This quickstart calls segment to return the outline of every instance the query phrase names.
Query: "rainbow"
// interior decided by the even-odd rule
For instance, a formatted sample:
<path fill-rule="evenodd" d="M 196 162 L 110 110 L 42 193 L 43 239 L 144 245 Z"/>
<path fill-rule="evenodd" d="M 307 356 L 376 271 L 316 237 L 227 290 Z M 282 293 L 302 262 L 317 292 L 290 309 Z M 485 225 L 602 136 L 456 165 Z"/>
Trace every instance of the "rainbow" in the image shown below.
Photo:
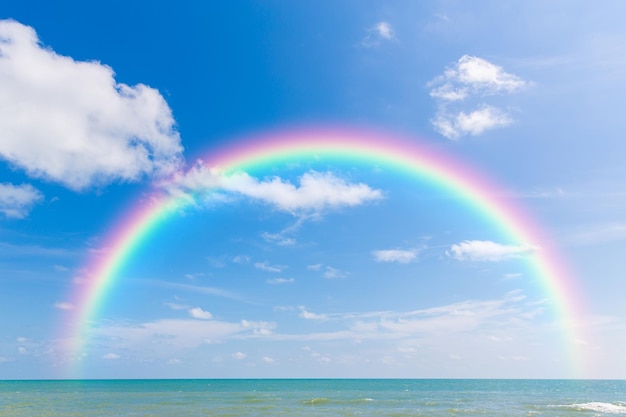
<path fill-rule="evenodd" d="M 512 199 L 505 196 L 501 187 L 460 161 L 413 139 L 395 137 L 388 134 L 341 129 L 316 129 L 275 132 L 229 143 L 219 149 L 211 150 L 202 160 L 206 166 L 218 168 L 225 173 L 247 170 L 288 160 L 313 157 L 371 162 L 388 165 L 414 175 L 463 199 L 467 205 L 490 220 L 511 243 L 533 245 L 542 248 L 529 257 L 530 265 L 555 307 L 571 358 L 576 367 L 582 367 L 580 355 L 576 350 L 575 320 L 583 302 L 576 289 L 574 278 L 535 221 Z M 189 203 L 187 199 L 157 192 L 154 197 L 137 205 L 118 222 L 106 240 L 106 253 L 95 256 L 87 266 L 88 276 L 82 285 L 77 285 L 71 300 L 76 307 L 70 330 L 74 358 L 81 356 L 89 339 L 90 329 L 115 286 L 120 271 L 149 233 L 181 207 Z"/>

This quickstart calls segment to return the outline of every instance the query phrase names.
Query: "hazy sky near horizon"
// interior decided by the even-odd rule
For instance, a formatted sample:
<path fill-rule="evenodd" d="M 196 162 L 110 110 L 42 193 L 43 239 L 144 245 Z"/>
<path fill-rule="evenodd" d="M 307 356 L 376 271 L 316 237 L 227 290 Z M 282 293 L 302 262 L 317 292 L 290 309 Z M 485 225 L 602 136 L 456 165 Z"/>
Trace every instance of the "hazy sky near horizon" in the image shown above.
<path fill-rule="evenodd" d="M 626 306 L 624 302 L 626 237 L 626 124 L 622 104 L 626 83 L 626 6 L 623 2 L 523 1 L 363 1 L 109 2 L 97 4 L 67 0 L 47 3 L 27 0 L 0 5 L 0 378 L 58 378 L 77 368 L 87 378 L 178 377 L 566 377 L 626 378 Z M 377 161 L 299 158 L 229 176 L 197 160 L 253 134 L 337 128 L 412 138 L 473 167 L 501 185 L 501 197 L 530 214 L 571 269 L 582 297 L 573 307 L 580 314 L 567 332 L 560 327 L 556 297 L 539 284 L 529 263 L 541 248 L 509 241 L 498 226 L 451 192 Z M 196 204 L 170 216 L 122 267 L 80 355 L 70 350 L 66 326 L 78 307 L 70 295 L 89 278 L 94 258 L 111 249 L 104 246 L 112 229 L 152 194 L 185 193 Z M 574 343 L 584 363 L 571 363 L 567 353 Z M 586 369 L 584 376 L 575 374 L 577 364 Z"/>

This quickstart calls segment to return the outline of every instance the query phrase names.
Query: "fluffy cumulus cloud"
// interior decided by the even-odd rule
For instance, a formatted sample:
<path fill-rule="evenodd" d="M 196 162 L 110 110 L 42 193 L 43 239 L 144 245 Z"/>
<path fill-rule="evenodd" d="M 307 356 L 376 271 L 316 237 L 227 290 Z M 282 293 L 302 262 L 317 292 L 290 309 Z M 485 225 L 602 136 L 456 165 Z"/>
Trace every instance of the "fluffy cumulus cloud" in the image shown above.
<path fill-rule="evenodd" d="M 479 135 L 488 130 L 506 126 L 513 122 L 511 116 L 505 111 L 485 102 L 489 96 L 515 93 L 528 86 L 528 82 L 513 74 L 507 72 L 501 67 L 479 57 L 464 55 L 451 67 L 445 70 L 443 74 L 437 77 L 428 84 L 431 88 L 430 95 L 436 100 L 438 109 L 436 115 L 432 121 L 434 128 L 441 134 L 450 139 L 458 139 L 466 134 Z"/>
<path fill-rule="evenodd" d="M 240 195 L 272 205 L 281 210 L 297 215 L 311 213 L 317 213 L 327 210 L 361 205 L 366 202 L 383 198 L 382 191 L 374 189 L 363 183 L 350 183 L 330 172 L 308 171 L 299 178 L 299 185 L 295 185 L 289 181 L 276 177 L 260 180 L 244 172 L 235 173 L 229 175 L 216 168 L 207 167 L 204 163 L 198 162 L 187 173 L 175 175 L 174 179 L 164 185 L 172 194 L 183 195 L 188 195 L 192 193 L 223 191 Z"/>
<path fill-rule="evenodd" d="M 198 307 L 187 310 L 192 317 L 205 320 L 209 320 L 213 318 L 212 314 L 210 312 L 206 311 L 199 307 Z"/>
<path fill-rule="evenodd" d="M 538 247 L 530 245 L 507 245 L 489 241 L 471 240 L 473 241 L 464 241 L 460 243 L 452 245 L 449 251 L 447 251 L 448 256 L 461 261 L 495 262 L 517 258 L 530 254 L 538 250 Z"/>
<path fill-rule="evenodd" d="M 0 213 L 8 218 L 21 218 L 26 217 L 34 205 L 43 200 L 43 196 L 39 191 L 29 184 L 16 185 L 5 183 L 0 183 Z M 3 139 L 0 135 L 0 141 Z"/>
<path fill-rule="evenodd" d="M 169 175 L 179 168 L 182 158 L 182 148 L 171 110 L 157 90 L 141 84 L 132 86 L 116 82 L 112 68 L 95 61 L 79 61 L 58 54 L 48 47 L 43 46 L 32 28 L 11 20 L 1 20 L 0 25 L 0 126 L 0 158 L 25 171 L 28 175 L 57 182 L 76 190 L 117 181 L 133 181 L 145 176 Z"/>
<path fill-rule="evenodd" d="M 372 252 L 372 254 L 377 262 L 386 262 L 405 263 L 409 263 L 413 261 L 417 258 L 417 251 L 415 250 L 389 249 L 385 250 L 376 250 Z"/>
<path fill-rule="evenodd" d="M 505 72 L 503 68 L 479 57 L 464 55 L 457 61 L 453 67 L 449 68 L 440 76 L 432 82 L 436 87 L 431 90 L 432 97 L 448 101 L 455 101 L 464 99 L 470 95 L 488 95 L 502 93 L 510 93 L 515 92 L 524 87 L 527 83 L 516 75 Z"/>
<path fill-rule="evenodd" d="M 443 135 L 451 139 L 456 139 L 468 134 L 475 136 L 479 135 L 488 130 L 506 126 L 512 123 L 511 117 L 505 112 L 491 106 L 483 106 L 480 108 L 468 113 L 461 111 L 457 114 L 453 114 L 445 112 L 440 112 L 432 122 L 434 127 Z"/>

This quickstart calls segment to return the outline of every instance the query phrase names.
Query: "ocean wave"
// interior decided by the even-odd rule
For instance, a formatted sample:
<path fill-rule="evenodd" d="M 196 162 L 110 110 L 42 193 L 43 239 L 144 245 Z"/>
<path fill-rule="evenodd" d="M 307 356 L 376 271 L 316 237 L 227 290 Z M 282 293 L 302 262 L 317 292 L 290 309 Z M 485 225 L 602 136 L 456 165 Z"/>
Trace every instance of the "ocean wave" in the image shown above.
<path fill-rule="evenodd" d="M 590 411 L 603 413 L 610 414 L 626 414 L 626 403 L 622 402 L 613 403 L 597 402 L 590 402 L 586 403 L 583 403 L 567 405 L 561 405 L 555 407 L 571 409 L 578 411 Z"/>

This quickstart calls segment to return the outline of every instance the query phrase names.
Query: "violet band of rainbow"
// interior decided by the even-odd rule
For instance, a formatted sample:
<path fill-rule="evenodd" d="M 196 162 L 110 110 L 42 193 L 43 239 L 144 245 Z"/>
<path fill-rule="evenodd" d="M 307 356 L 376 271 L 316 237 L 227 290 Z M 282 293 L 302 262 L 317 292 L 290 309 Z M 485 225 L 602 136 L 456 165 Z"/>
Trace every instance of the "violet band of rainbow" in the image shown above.
<path fill-rule="evenodd" d="M 578 332 L 576 324 L 585 307 L 574 276 L 540 226 L 515 199 L 506 196 L 501 186 L 459 160 L 427 146 L 419 141 L 379 132 L 338 129 L 313 128 L 269 133 L 239 140 L 207 152 L 202 159 L 205 165 L 229 173 L 248 170 L 260 165 L 299 157 L 342 158 L 390 165 L 454 193 L 468 205 L 490 221 L 513 244 L 533 245 L 541 248 L 530 256 L 528 261 L 542 288 L 552 301 L 563 336 L 564 355 L 570 358 L 572 377 L 581 377 L 585 372 L 585 360 L 578 348 L 582 336 Z M 105 256 L 95 256 L 86 266 L 88 282 L 77 286 L 71 298 L 76 308 L 69 336 L 73 344 L 71 357 L 77 358 L 82 356 L 90 336 L 90 329 L 100 310 L 109 300 L 120 271 L 135 249 L 140 247 L 146 235 L 179 209 L 189 203 L 188 199 L 161 194 L 150 201 L 139 204 L 124 216 L 106 239 L 107 250 Z"/>

